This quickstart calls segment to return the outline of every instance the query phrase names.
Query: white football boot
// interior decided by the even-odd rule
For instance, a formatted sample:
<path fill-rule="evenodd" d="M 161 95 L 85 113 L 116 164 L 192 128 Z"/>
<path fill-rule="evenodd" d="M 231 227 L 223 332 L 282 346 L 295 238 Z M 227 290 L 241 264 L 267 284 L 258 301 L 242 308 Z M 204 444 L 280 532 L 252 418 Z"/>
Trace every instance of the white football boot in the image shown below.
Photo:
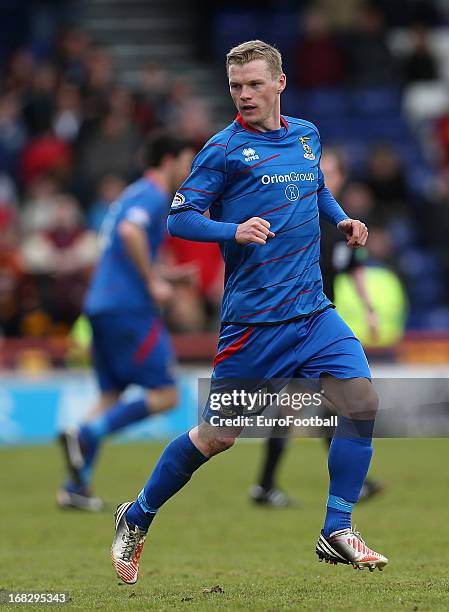
<path fill-rule="evenodd" d="M 356 569 L 364 569 L 366 566 L 371 571 L 378 568 L 381 572 L 388 562 L 388 558 L 367 547 L 360 534 L 354 527 L 332 532 L 328 538 L 321 532 L 320 536 L 316 545 L 316 552 L 320 561 L 324 560 L 333 564 L 341 563 L 346 564 L 350 564 Z"/>
<path fill-rule="evenodd" d="M 90 512 L 103 512 L 109 508 L 102 499 L 93 495 L 86 489 L 80 492 L 73 492 L 65 489 L 61 489 L 57 492 L 56 497 L 57 505 L 62 509 L 75 509 Z"/>
<path fill-rule="evenodd" d="M 126 512 L 133 502 L 125 502 L 117 507 L 115 514 L 115 535 L 112 543 L 111 552 L 112 563 L 120 579 L 127 584 L 133 584 L 137 582 L 139 570 L 139 560 L 145 540 L 147 532 L 140 530 L 137 526 L 128 524 L 125 516 Z"/>

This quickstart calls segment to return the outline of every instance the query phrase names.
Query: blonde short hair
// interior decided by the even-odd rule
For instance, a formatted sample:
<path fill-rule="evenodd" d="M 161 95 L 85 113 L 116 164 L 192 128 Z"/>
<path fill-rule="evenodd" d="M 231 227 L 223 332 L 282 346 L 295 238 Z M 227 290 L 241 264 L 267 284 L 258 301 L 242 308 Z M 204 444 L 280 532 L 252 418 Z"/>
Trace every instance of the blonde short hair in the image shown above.
<path fill-rule="evenodd" d="M 261 59 L 265 60 L 271 73 L 274 78 L 278 78 L 282 73 L 282 58 L 280 52 L 274 47 L 260 40 L 252 40 L 243 43 L 231 49 L 226 56 L 226 69 L 229 73 L 229 66 L 233 64 L 243 65 L 257 59 Z"/>

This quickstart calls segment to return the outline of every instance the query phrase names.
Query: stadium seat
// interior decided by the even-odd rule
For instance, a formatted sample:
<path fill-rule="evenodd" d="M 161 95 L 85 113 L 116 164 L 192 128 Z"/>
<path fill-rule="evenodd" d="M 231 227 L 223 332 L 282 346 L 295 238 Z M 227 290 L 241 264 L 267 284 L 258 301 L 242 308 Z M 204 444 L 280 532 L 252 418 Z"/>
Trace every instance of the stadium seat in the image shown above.
<path fill-rule="evenodd" d="M 229 49 L 245 40 L 260 38 L 263 30 L 263 23 L 260 15 L 254 11 L 234 11 L 218 12 L 214 17 L 212 27 L 214 33 L 212 37 L 214 44 L 214 53 L 216 58 L 221 62 Z"/>
<path fill-rule="evenodd" d="M 262 39 L 277 47 L 283 55 L 285 69 L 288 53 L 294 46 L 298 39 L 299 23 L 298 11 L 282 11 L 278 9 L 277 11 L 269 12 L 260 15 L 260 26 L 261 28 L 259 36 Z"/>
<path fill-rule="evenodd" d="M 409 249 L 417 244 L 418 240 L 416 228 L 409 219 L 403 218 L 391 221 L 388 225 L 388 231 L 392 237 L 394 235 L 393 247 L 396 253 L 400 253 L 407 249 Z"/>
<path fill-rule="evenodd" d="M 335 88 L 337 89 L 320 89 L 304 91 L 301 97 L 304 112 L 309 113 L 315 113 L 321 116 L 331 116 L 336 117 L 350 115 L 350 99 L 344 90 Z"/>
<path fill-rule="evenodd" d="M 401 272 L 405 279 L 411 303 L 417 308 L 426 308 L 439 306 L 445 299 L 444 291 L 445 287 L 443 280 L 443 271 L 440 263 L 437 257 L 430 252 L 422 248 L 411 248 L 403 251 L 399 259 L 399 265 Z"/>
<path fill-rule="evenodd" d="M 354 114 L 365 115 L 372 115 L 386 117 L 399 117 L 401 112 L 401 93 L 399 89 L 393 88 L 370 88 L 368 89 L 354 89 L 350 94 L 351 109 Z"/>

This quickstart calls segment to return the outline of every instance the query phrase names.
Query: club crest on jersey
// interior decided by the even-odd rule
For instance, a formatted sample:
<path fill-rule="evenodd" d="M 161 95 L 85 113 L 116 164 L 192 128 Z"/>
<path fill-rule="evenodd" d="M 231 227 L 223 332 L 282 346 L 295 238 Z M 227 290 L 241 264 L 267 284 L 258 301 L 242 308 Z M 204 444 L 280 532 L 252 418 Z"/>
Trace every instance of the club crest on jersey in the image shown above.
<path fill-rule="evenodd" d="M 179 192 L 176 192 L 172 202 L 171 207 L 176 207 L 180 206 L 185 203 L 185 196 Z"/>
<path fill-rule="evenodd" d="M 306 142 L 311 139 L 308 137 L 300 137 L 299 140 L 302 145 L 305 152 L 304 154 L 304 158 L 305 158 L 312 161 L 315 160 L 315 156 L 312 149 L 308 143 Z"/>
<path fill-rule="evenodd" d="M 259 155 L 257 155 L 255 150 L 252 148 L 246 148 L 244 149 L 243 149 L 242 153 L 244 156 L 246 162 L 254 161 L 259 159 Z"/>

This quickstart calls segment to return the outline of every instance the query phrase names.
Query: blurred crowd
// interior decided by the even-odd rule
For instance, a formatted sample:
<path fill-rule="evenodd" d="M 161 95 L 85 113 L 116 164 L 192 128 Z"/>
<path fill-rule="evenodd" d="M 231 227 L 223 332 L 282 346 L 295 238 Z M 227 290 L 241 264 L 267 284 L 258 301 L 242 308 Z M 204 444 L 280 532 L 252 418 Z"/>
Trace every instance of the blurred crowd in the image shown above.
<path fill-rule="evenodd" d="M 324 140 L 333 145 L 324 158 L 326 172 L 348 214 L 368 222 L 370 231 L 367 265 L 383 265 L 397 270 L 408 291 L 412 308 L 412 327 L 443 327 L 449 324 L 449 250 L 446 243 L 449 229 L 449 97 L 447 56 L 440 49 L 449 48 L 449 39 L 441 34 L 449 19 L 449 10 L 444 1 L 424 2 L 405 0 L 396 12 L 397 2 L 322 1 L 310 3 L 262 2 L 257 13 L 259 21 L 236 15 L 231 2 L 217 6 L 210 18 L 217 58 L 237 41 L 258 36 L 276 44 L 284 53 L 290 92 L 290 105 L 299 103 L 295 113 L 323 125 L 322 134 L 326 133 L 326 120 L 341 132 Z M 49 336 L 66 334 L 80 312 L 86 285 L 98 254 L 97 234 L 109 205 L 128 182 L 137 177 L 142 170 L 138 154 L 146 134 L 161 126 L 183 134 L 201 146 L 214 130 L 207 105 L 187 76 L 171 75 L 161 66 L 150 62 L 141 69 L 138 84 L 131 89 L 119 83 L 109 48 L 97 44 L 79 27 L 60 30 L 53 44 L 37 54 L 25 40 L 5 52 L 0 78 L 0 324 L 3 336 Z M 167 264 L 191 264 L 195 269 L 195 282 L 180 281 L 167 315 L 174 331 L 197 331 L 216 327 L 224 271 L 216 245 L 192 245 L 168 238 L 163 255 Z M 394 112 L 386 119 L 382 114 L 369 142 L 365 139 L 370 117 L 362 117 L 359 142 L 334 116 L 340 103 L 351 121 L 352 134 L 359 128 L 351 114 L 349 96 L 356 92 L 372 92 L 358 98 L 359 110 L 380 100 L 374 92 L 395 92 L 399 87 L 400 121 L 406 120 L 406 133 L 398 132 Z M 276 19 L 295 4 L 295 20 L 282 21 L 282 29 Z M 390 123 L 392 139 L 377 136 Z M 231 34 L 226 24 L 230 14 L 235 21 Z"/>
<path fill-rule="evenodd" d="M 194 95 L 188 79 L 171 76 L 158 66 L 149 64 L 142 70 L 139 89 L 132 91 L 117 84 L 112 59 L 107 49 L 97 45 L 80 29 L 70 29 L 62 34 L 51 53 L 39 62 L 27 48 L 16 49 L 4 63 L 1 78 L 0 113 L 0 327 L 5 336 L 28 335 L 40 336 L 65 334 L 80 312 L 86 284 L 97 257 L 98 232 L 109 205 L 130 181 L 143 171 L 138 157 L 145 137 L 153 129 L 164 126 L 193 140 L 200 147 L 212 132 L 204 103 Z M 196 290 L 180 285 L 178 290 L 186 298 L 171 308 L 174 326 L 199 329 L 206 325 L 211 284 L 216 285 L 210 267 L 214 261 L 206 249 L 204 253 L 192 254 L 191 261 L 198 258 Z M 186 260 L 176 241 L 166 244 L 165 255 L 169 261 Z M 192 307 L 176 323 L 181 304 L 191 303 Z M 197 315 L 193 316 L 194 302 L 201 302 Z M 204 301 L 194 294 L 204 291 Z"/>

